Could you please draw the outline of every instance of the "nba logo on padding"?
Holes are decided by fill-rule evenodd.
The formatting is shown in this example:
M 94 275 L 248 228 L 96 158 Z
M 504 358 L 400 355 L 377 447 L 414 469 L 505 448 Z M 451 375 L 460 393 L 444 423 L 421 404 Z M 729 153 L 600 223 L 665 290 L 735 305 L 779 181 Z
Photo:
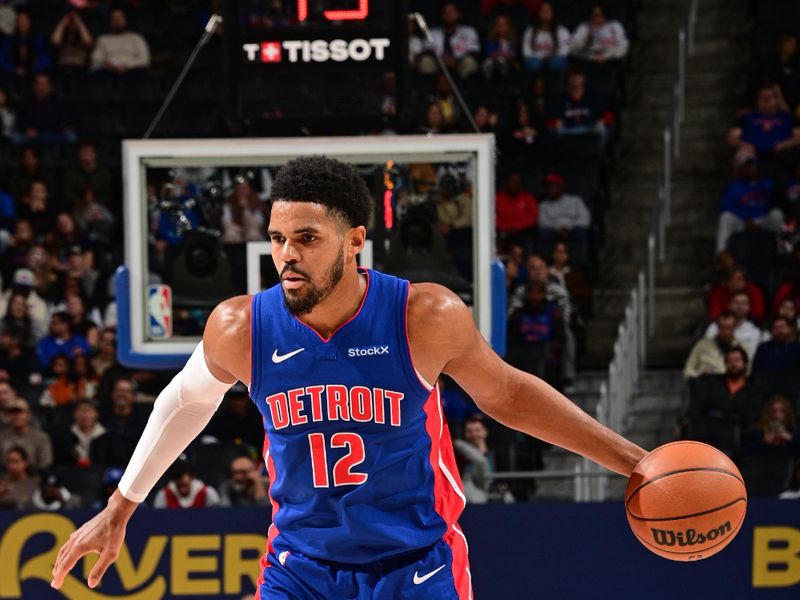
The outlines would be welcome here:
M 148 299 L 147 303 L 148 321 L 148 337 L 157 339 L 170 338 L 172 335 L 172 292 L 170 286 L 164 285 L 152 285 L 148 287 Z

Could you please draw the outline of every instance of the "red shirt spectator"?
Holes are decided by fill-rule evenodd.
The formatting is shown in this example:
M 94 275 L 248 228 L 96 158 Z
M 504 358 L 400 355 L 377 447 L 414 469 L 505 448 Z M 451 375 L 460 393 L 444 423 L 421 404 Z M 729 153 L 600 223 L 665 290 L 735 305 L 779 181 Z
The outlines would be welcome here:
M 763 292 L 757 285 L 747 281 L 743 269 L 736 268 L 732 270 L 727 281 L 721 284 L 717 284 L 712 288 L 709 299 L 708 316 L 710 320 L 716 320 L 721 313 L 727 310 L 732 296 L 737 292 L 743 292 L 748 296 L 751 305 L 750 316 L 755 322 L 762 322 L 766 315 L 764 296 Z
M 512 173 L 507 179 L 505 187 L 496 194 L 496 229 L 501 232 L 514 232 L 533 228 L 537 225 L 539 209 L 536 197 L 531 193 L 524 190 L 522 186 L 522 179 L 520 173 Z
M 786 300 L 792 301 L 796 307 L 800 308 L 800 281 L 795 280 L 782 283 L 778 288 L 776 292 L 773 305 L 776 312 L 782 303 Z

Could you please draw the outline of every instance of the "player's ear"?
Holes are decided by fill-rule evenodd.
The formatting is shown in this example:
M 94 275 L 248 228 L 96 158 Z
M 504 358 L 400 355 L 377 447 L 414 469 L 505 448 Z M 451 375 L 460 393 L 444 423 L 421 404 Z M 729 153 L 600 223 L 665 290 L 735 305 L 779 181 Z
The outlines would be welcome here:
M 363 250 L 366 240 L 367 232 L 365 226 L 357 226 L 350 229 L 348 233 L 348 252 L 351 256 L 355 256 Z

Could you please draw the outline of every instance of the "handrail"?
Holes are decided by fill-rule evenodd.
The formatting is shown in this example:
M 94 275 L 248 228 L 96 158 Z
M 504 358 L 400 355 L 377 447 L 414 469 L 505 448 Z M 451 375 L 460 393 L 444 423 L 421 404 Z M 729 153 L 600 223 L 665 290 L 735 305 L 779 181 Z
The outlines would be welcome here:
M 657 190 L 651 214 L 651 221 L 647 244 L 647 276 L 649 315 L 648 331 L 651 337 L 655 334 L 655 280 L 656 256 L 661 264 L 667 259 L 666 232 L 671 220 L 673 184 L 672 186 L 673 162 L 680 157 L 681 137 L 681 126 L 685 120 L 686 100 L 685 95 L 687 56 L 694 56 L 698 0 L 684 0 L 683 17 L 678 33 L 678 50 L 677 65 L 670 108 L 666 117 L 663 132 L 663 167 L 658 179 Z
M 634 394 L 638 391 L 641 372 L 646 360 L 647 338 L 655 333 L 655 284 L 656 256 L 659 262 L 666 261 L 666 231 L 671 219 L 673 162 L 680 157 L 681 126 L 685 119 L 686 59 L 693 54 L 697 12 L 697 0 L 685 0 L 682 22 L 678 32 L 678 61 L 670 109 L 666 118 L 663 133 L 663 165 L 651 213 L 651 226 L 647 242 L 647 260 L 643 270 L 639 272 L 622 320 L 619 326 L 612 359 L 608 369 L 608 379 L 601 384 L 596 416 L 600 422 L 617 431 L 623 431 L 627 423 Z M 610 472 L 584 457 L 576 469 L 576 500 L 605 500 Z

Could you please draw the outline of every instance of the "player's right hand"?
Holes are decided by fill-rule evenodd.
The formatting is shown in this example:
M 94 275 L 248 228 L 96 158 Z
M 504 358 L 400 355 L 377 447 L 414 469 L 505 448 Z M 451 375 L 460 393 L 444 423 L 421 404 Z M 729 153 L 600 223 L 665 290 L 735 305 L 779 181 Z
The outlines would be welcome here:
M 117 490 L 110 500 L 106 508 L 70 535 L 66 543 L 60 549 L 53 570 L 53 579 L 50 586 L 59 590 L 66 576 L 80 559 L 91 552 L 99 553 L 99 558 L 89 574 L 88 583 L 90 588 L 96 587 L 107 569 L 117 558 L 124 539 L 127 523 L 137 504 L 125 499 Z

